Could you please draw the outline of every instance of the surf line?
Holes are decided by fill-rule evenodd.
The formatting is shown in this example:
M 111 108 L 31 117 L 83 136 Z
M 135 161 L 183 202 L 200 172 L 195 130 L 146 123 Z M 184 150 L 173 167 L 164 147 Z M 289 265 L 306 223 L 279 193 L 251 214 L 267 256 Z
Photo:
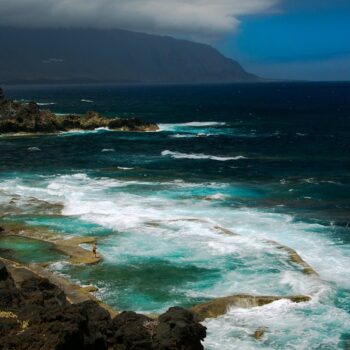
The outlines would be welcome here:
M 80 244 L 91 244 L 96 240 L 91 237 L 76 237 L 64 240 L 53 233 L 27 227 L 23 225 L 10 224 L 6 223 L 6 228 L 2 235 L 9 236 L 20 236 L 52 243 L 55 247 L 69 257 L 68 263 L 75 264 L 97 264 L 102 258 L 94 258 L 91 253 L 81 247 Z M 190 310 L 195 313 L 201 322 L 208 318 L 216 318 L 227 313 L 231 307 L 237 307 L 250 308 L 262 306 L 278 300 L 286 299 L 296 303 L 307 302 L 311 300 L 311 296 L 303 295 L 281 296 L 261 296 L 246 294 L 237 294 L 229 296 L 217 298 L 210 301 L 193 306 Z M 263 239 L 264 242 L 275 245 L 278 249 L 282 249 L 286 251 L 290 257 L 291 261 L 303 267 L 303 272 L 308 275 L 314 277 L 319 277 L 318 273 L 307 263 L 305 262 L 295 250 L 287 246 L 282 245 L 275 241 Z M 180 218 L 182 219 L 169 220 L 173 222 L 180 221 L 186 221 L 210 223 L 215 230 L 225 235 L 236 236 L 240 235 L 209 220 L 194 218 Z M 64 279 L 60 279 L 52 273 L 42 268 L 47 264 L 32 264 L 31 268 L 39 275 L 49 275 L 53 283 L 62 286 Z M 151 221 L 148 224 L 156 227 L 165 221 Z M 110 313 L 112 308 L 105 306 Z M 72 284 L 66 281 L 66 286 Z M 87 290 L 84 294 L 90 294 Z M 156 319 L 158 315 L 153 315 Z
M 231 307 L 250 308 L 263 306 L 279 300 L 289 300 L 294 303 L 309 302 L 313 297 L 306 295 L 273 296 L 262 296 L 246 294 L 237 294 L 229 296 L 217 298 L 207 302 L 199 304 L 189 309 L 196 314 L 201 322 L 209 318 L 216 318 L 227 313 Z M 285 245 L 283 245 L 275 241 L 267 239 L 263 239 L 260 241 L 274 246 L 278 249 L 285 251 L 288 254 L 290 261 L 300 266 L 303 273 L 313 278 L 319 278 L 319 274 L 293 249 Z M 206 223 L 211 225 L 214 230 L 220 234 L 232 236 L 238 236 L 242 237 L 241 235 L 215 223 L 210 220 L 195 218 L 178 218 L 180 219 L 169 220 L 166 222 L 172 222 L 185 221 Z M 153 221 L 148 224 L 155 226 L 159 225 L 165 221 Z
M 265 239 L 261 239 L 262 242 L 273 245 L 280 250 L 284 250 L 288 255 L 291 261 L 301 267 L 304 274 L 312 276 L 316 276 L 319 277 L 319 275 L 297 252 L 297 251 L 288 246 L 282 244 L 273 240 Z M 208 223 L 211 224 L 213 229 L 218 233 L 230 236 L 241 236 L 241 235 L 217 224 L 215 224 L 210 220 L 195 218 L 181 218 L 179 219 L 167 220 L 167 222 L 174 222 L 183 221 Z M 159 224 L 164 221 L 153 221 L 149 224 Z

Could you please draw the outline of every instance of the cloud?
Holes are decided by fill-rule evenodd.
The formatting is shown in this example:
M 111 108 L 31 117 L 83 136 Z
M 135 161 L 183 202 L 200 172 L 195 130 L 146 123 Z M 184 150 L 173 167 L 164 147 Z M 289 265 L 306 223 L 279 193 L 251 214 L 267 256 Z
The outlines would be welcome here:
M 4 25 L 28 27 L 82 27 L 105 28 L 121 28 L 159 34 L 166 34 L 191 37 L 211 37 L 235 31 L 239 25 L 239 16 L 263 13 L 273 8 L 280 0 L 0 0 L 0 23 Z

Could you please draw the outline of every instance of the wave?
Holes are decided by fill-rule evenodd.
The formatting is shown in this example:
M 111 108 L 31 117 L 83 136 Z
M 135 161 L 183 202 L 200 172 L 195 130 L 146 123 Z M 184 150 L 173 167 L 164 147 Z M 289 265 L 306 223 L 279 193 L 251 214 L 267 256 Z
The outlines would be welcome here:
M 109 149 L 105 148 L 106 149 L 102 149 L 101 152 L 115 152 L 115 149 L 113 148 Z
M 173 134 L 175 135 L 170 135 L 171 138 L 194 138 L 197 136 L 193 134 Z
M 216 156 L 203 154 L 196 154 L 192 153 L 190 154 L 178 152 L 174 152 L 169 150 L 166 150 L 161 153 L 163 157 L 164 156 L 171 156 L 172 158 L 179 159 L 208 159 L 218 161 L 225 161 L 236 160 L 247 159 L 247 158 L 243 156 L 227 157 Z
M 322 294 L 313 298 L 311 302 L 298 304 L 283 299 L 259 308 L 246 309 L 238 308 L 229 310 L 227 314 L 217 319 L 205 321 L 208 331 L 205 347 L 215 350 L 227 350 L 235 347 L 244 350 L 258 348 L 262 346 L 251 336 L 260 326 L 269 328 L 265 335 L 276 348 L 284 348 L 287 343 L 293 348 L 306 350 L 327 344 L 331 348 L 336 348 L 341 334 L 345 334 L 350 326 L 350 315 L 334 304 L 334 284 L 345 289 L 350 289 L 349 255 L 346 247 L 333 244 L 333 239 L 327 236 L 328 227 L 294 220 L 293 216 L 249 208 L 229 207 L 210 201 L 188 199 L 188 195 L 208 188 L 208 183 L 194 184 L 179 181 L 162 184 L 155 181 L 128 181 L 109 178 L 93 178 L 85 174 L 48 176 L 32 182 L 16 179 L 0 182 L 0 200 L 2 190 L 9 194 L 8 201 L 14 195 L 39 198 L 54 203 L 62 203 L 63 215 L 99 225 L 123 233 L 110 235 L 98 247 L 107 264 L 130 267 L 135 262 L 147 265 L 151 259 L 158 261 L 166 261 L 167 266 L 181 266 L 184 272 L 189 265 L 201 273 L 199 282 L 173 284 L 174 294 L 207 299 L 241 293 L 275 295 L 300 294 L 313 295 L 321 289 Z M 303 274 L 292 264 L 284 251 L 266 242 L 266 238 L 275 240 L 293 248 L 320 273 L 321 279 L 311 278 Z M 106 301 L 114 302 L 118 288 L 108 283 L 102 293 Z M 217 226 L 226 228 L 240 236 L 219 233 Z M 178 189 L 186 185 L 186 197 L 178 196 Z M 128 190 L 127 185 L 141 185 L 139 191 Z M 220 279 L 214 280 L 212 271 L 220 275 Z M 151 306 L 157 311 L 161 303 Z
M 57 103 L 51 102 L 37 102 L 37 105 L 41 106 L 45 106 L 54 105 Z
M 201 127 L 206 126 L 223 126 L 227 124 L 224 122 L 189 122 L 187 123 L 178 124 L 176 125 L 183 126 Z
M 32 152 L 36 152 L 41 151 L 41 149 L 37 147 L 28 147 L 28 151 Z
M 35 198 L 54 203 L 61 203 L 64 207 L 62 214 L 75 217 L 112 229 L 130 231 L 175 235 L 179 239 L 174 229 L 181 231 L 181 240 L 200 236 L 210 249 L 224 255 L 229 251 L 243 257 L 251 257 L 252 250 L 271 251 L 271 247 L 262 241 L 267 238 L 296 249 L 305 260 L 319 272 L 322 278 L 336 283 L 346 288 L 350 288 L 348 267 L 349 263 L 348 253 L 340 247 L 332 245 L 332 240 L 325 235 L 315 237 L 311 232 L 328 231 L 328 227 L 320 225 L 293 221 L 293 216 L 267 212 L 246 208 L 216 207 L 216 201 L 200 200 L 194 207 L 192 198 L 189 203 L 188 195 L 192 193 L 196 196 L 202 191 L 212 188 L 218 188 L 219 184 L 194 184 L 180 181 L 165 182 L 120 180 L 105 177 L 101 178 L 92 178 L 84 174 L 77 174 L 41 178 L 32 184 L 18 179 L 7 180 L 0 183 L 0 197 L 2 191 L 8 194 L 9 200 L 14 195 L 26 198 Z M 255 288 L 255 284 L 260 286 L 258 274 L 255 280 L 246 281 L 243 276 L 235 285 L 238 289 L 233 288 L 232 282 L 236 277 L 227 282 L 225 294 L 245 291 L 249 288 L 238 288 L 240 284 Z M 242 236 L 240 237 L 218 237 L 217 231 L 212 228 L 220 225 Z M 298 290 L 303 283 L 292 288 L 295 293 L 305 294 L 305 290 Z M 129 191 L 136 186 L 140 186 L 140 195 Z M 266 293 L 276 293 L 276 290 L 264 290 L 259 291 Z M 179 194 L 182 188 L 186 188 L 183 197 Z M 158 221 L 159 226 L 147 226 Z M 331 264 L 325 256 L 332 257 Z M 220 296 L 219 286 L 216 295 Z M 238 242 L 245 247 L 237 246 Z
M 117 168 L 121 170 L 132 170 L 135 168 L 129 167 L 122 167 L 118 166 Z
M 217 319 L 206 320 L 204 324 L 208 329 L 207 337 L 204 342 L 205 349 L 220 350 L 239 349 L 243 350 L 274 349 L 298 349 L 302 350 L 315 349 L 339 349 L 344 347 L 340 346 L 342 335 L 347 333 L 350 326 L 350 318 L 346 311 L 331 305 L 310 302 L 297 304 L 283 299 L 264 306 L 249 309 L 241 308 L 231 308 L 226 315 Z M 261 328 L 264 334 L 261 340 L 257 341 L 253 334 Z M 261 346 L 267 342 L 267 346 Z
M 78 135 L 91 134 L 100 132 L 104 132 L 113 131 L 107 127 L 100 127 L 93 130 L 86 130 L 76 129 L 68 131 L 61 132 L 60 135 L 63 136 L 71 136 Z
M 79 100 L 82 102 L 89 103 L 94 103 L 94 101 L 92 100 L 84 99 Z
M 180 129 L 185 129 L 196 128 L 194 129 L 207 128 L 220 126 L 224 126 L 227 124 L 224 122 L 201 122 L 193 121 L 195 122 L 181 123 L 164 123 L 159 124 L 160 131 L 174 131 Z

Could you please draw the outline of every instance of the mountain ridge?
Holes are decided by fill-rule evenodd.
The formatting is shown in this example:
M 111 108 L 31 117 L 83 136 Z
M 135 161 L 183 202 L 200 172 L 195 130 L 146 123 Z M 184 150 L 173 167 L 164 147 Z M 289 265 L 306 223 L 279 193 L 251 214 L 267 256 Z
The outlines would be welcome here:
M 258 77 L 246 72 L 238 62 L 224 56 L 217 50 L 208 45 L 170 37 L 116 29 L 57 29 L 17 28 L 1 27 L 0 32 L 0 83 L 24 82 L 69 83 L 211 83 L 258 81 Z

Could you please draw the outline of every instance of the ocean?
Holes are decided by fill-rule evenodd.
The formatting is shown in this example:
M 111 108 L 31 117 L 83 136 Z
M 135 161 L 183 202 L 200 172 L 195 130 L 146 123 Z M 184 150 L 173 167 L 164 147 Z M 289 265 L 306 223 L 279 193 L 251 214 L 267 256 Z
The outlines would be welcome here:
M 283 299 L 261 307 L 247 308 L 231 307 L 225 315 L 204 322 L 209 332 L 204 344 L 208 350 L 249 349 L 350 349 L 350 83 L 275 83 L 254 84 L 151 86 L 133 85 L 4 86 L 6 96 L 21 101 L 33 100 L 57 113 L 83 113 L 92 109 L 108 116 L 135 117 L 159 123 L 160 131 L 144 133 L 120 132 L 105 130 L 67 132 L 55 135 L 0 136 L 0 214 L 6 222 L 21 223 L 68 237 L 77 235 L 98 237 L 98 254 L 103 255 L 103 262 L 94 266 L 74 266 L 67 264 L 61 254 L 49 251 L 48 245 L 17 239 L 0 240 L 0 247 L 13 257 L 27 263 L 51 260 L 50 269 L 82 285 L 94 284 L 99 288 L 96 296 L 117 309 L 157 314 L 174 305 L 188 307 L 217 298 L 238 294 L 267 295 L 310 295 L 312 301 L 298 304 Z M 273 244 L 271 240 L 294 249 L 320 276 L 307 276 L 300 266 L 292 262 L 286 251 Z M 266 332 L 259 341 L 252 336 L 258 328 Z

